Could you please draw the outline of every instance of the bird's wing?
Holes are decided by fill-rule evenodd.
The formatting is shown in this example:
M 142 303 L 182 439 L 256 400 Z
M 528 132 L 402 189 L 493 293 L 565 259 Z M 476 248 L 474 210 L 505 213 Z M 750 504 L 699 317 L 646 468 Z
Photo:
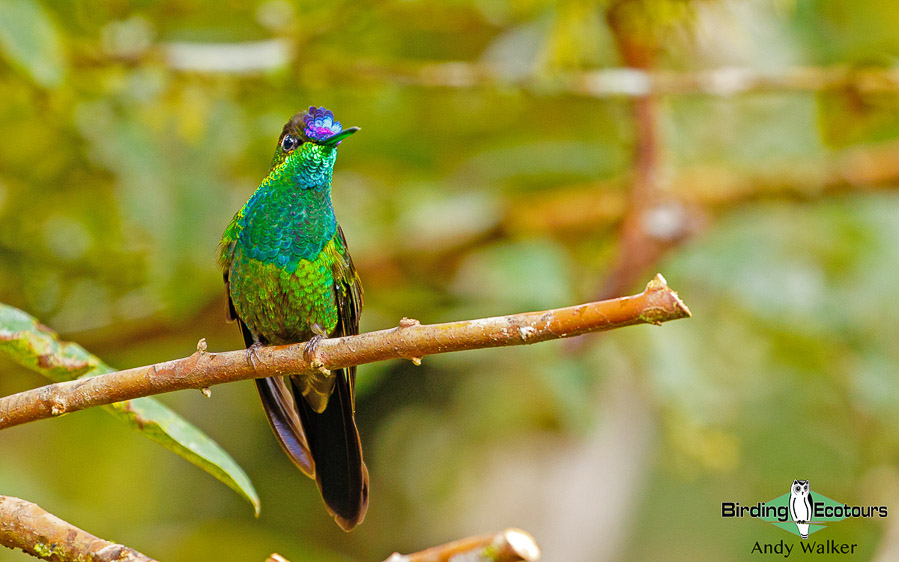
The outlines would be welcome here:
M 369 482 L 368 472 L 362 457 L 361 443 L 354 417 L 355 399 L 354 395 L 355 367 L 333 371 L 335 382 L 334 390 L 323 412 L 317 414 L 301 396 L 303 381 L 297 377 L 291 377 L 297 408 L 316 468 L 316 480 L 328 510 L 343 529 L 349 531 L 363 520 L 367 510 Z M 339 228 L 334 240 L 333 260 L 334 292 L 338 310 L 338 324 L 329 335 L 335 337 L 357 334 L 362 303 L 361 284 L 348 251 L 342 230 Z
M 340 258 L 335 260 L 334 273 L 334 282 L 339 312 L 338 323 L 333 336 L 355 335 L 359 333 L 359 323 L 360 315 L 363 304 L 363 293 L 361 281 L 353 263 L 342 228 L 338 225 L 335 240 L 335 245 Z M 348 370 L 353 390 L 355 383 L 355 367 Z
M 216 260 L 222 271 L 226 295 L 228 299 L 228 306 L 227 317 L 230 322 L 239 319 L 239 318 L 231 298 L 229 277 L 235 249 L 238 236 L 242 228 L 240 223 L 244 213 L 243 207 L 234 216 L 224 232 L 218 248 Z M 241 327 L 243 333 L 246 341 L 247 335 L 246 326 Z M 251 345 L 254 340 L 251 337 L 247 346 Z
M 244 215 L 245 206 L 237 212 L 229 223 L 224 232 L 218 248 L 217 257 L 217 262 L 222 269 L 226 276 L 227 282 L 227 274 L 231 265 L 237 240 L 242 228 L 242 219 Z
M 271 377 L 267 378 L 254 379 L 268 420 L 282 448 L 294 464 L 310 478 L 315 478 L 315 466 L 290 388 L 283 377 Z M 228 297 L 229 319 L 238 321 L 247 348 L 251 347 L 257 340 L 237 313 L 230 295 L 227 270 L 224 274 Z

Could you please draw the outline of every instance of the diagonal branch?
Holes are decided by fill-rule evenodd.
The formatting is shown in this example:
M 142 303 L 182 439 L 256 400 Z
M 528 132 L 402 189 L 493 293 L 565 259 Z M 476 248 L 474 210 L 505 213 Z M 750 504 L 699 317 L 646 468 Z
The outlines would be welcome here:
M 0 495 L 0 545 L 14 550 L 20 549 L 34 557 L 59 562 L 155 562 L 154 560 L 130 548 L 98 538 L 47 512 L 35 504 L 18 498 Z
M 383 562 L 444 562 L 470 560 L 489 562 L 508 562 L 531 561 L 539 560 L 541 555 L 539 547 L 533 537 L 524 530 L 510 528 L 494 535 L 483 535 L 462 539 L 407 555 L 396 553 Z
M 520 529 L 509 528 L 498 533 L 468 537 L 406 555 L 395 553 L 383 562 L 459 562 L 466 561 L 489 562 L 527 562 L 539 560 L 541 554 L 539 546 L 530 534 Z M 281 555 L 273 552 L 265 562 L 290 562 Z
M 263 348 L 258 351 L 256 365 L 250 364 L 246 350 L 217 353 L 207 353 L 205 339 L 200 341 L 197 352 L 187 358 L 44 386 L 0 399 L 0 429 L 97 406 L 150 395 L 188 389 L 204 389 L 213 385 L 248 379 L 294 374 L 311 374 L 323 369 L 336 369 L 395 358 L 410 359 L 417 364 L 426 355 L 474 349 L 529 344 L 644 323 L 656 324 L 690 316 L 689 311 L 659 273 L 639 295 L 544 311 L 432 325 L 421 325 L 415 320 L 403 319 L 397 328 L 321 341 L 311 361 L 304 359 L 305 343 Z

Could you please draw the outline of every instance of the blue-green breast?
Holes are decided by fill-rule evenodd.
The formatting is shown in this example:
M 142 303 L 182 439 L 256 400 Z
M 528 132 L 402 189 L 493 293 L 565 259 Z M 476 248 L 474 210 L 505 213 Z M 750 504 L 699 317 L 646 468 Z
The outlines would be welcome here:
M 312 336 L 311 325 L 316 322 L 329 334 L 337 325 L 338 309 L 334 287 L 334 263 L 345 251 L 337 233 L 337 223 L 330 200 L 330 184 L 335 150 L 316 151 L 317 158 L 304 160 L 301 166 L 292 166 L 287 162 L 273 169 L 235 219 L 235 239 L 231 255 L 229 277 L 231 297 L 238 314 L 253 334 L 275 344 L 301 341 Z

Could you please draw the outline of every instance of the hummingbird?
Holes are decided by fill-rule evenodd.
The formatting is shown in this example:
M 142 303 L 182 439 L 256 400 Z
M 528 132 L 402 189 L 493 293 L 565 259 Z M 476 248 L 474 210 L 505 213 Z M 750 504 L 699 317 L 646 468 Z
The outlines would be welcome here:
M 262 346 L 307 342 L 304 353 L 309 360 L 322 338 L 357 334 L 363 301 L 361 281 L 353 263 L 342 228 L 338 224 L 331 201 L 331 186 L 337 146 L 360 128 L 343 129 L 330 110 L 313 106 L 294 115 L 284 126 L 267 176 L 242 208 L 235 215 L 223 233 L 218 255 L 228 298 L 228 319 L 237 321 L 247 347 L 248 360 L 255 363 L 255 352 Z M 255 379 L 266 416 L 283 450 L 297 467 L 316 482 L 328 511 L 342 529 L 349 532 L 365 518 L 368 502 L 369 477 L 354 416 L 355 402 L 355 367 L 319 373 Z

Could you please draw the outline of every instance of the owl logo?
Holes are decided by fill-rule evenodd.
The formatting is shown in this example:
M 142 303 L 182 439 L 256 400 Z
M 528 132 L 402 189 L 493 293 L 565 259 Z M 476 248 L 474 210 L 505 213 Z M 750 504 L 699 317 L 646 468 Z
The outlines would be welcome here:
M 810 492 L 809 480 L 794 480 L 791 487 L 790 492 L 789 506 L 792 519 L 796 524 L 800 535 L 802 539 L 808 539 L 809 523 L 812 516 L 812 500 Z

